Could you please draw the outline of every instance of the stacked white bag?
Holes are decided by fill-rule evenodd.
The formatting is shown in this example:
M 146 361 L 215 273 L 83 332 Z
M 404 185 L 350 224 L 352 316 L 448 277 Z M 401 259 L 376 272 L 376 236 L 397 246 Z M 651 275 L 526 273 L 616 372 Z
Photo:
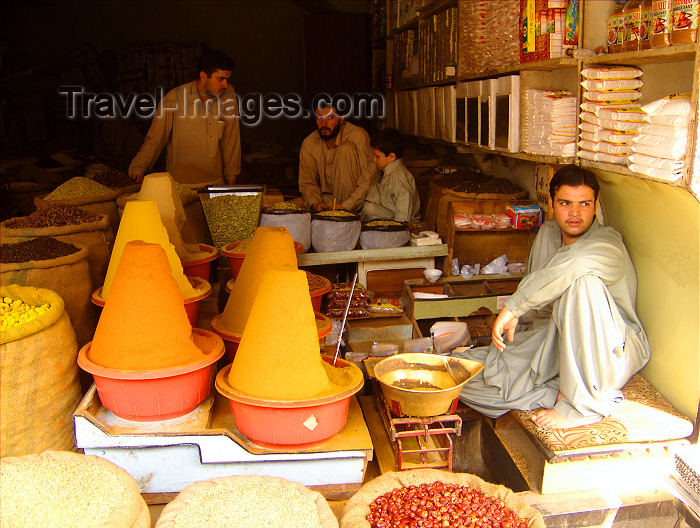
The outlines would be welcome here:
M 645 123 L 640 126 L 639 130 L 632 143 L 629 167 L 632 171 L 668 181 L 676 181 L 681 177 L 685 168 L 685 159 L 689 134 L 689 125 L 691 113 L 690 94 L 669 96 L 652 102 L 640 108 L 644 113 Z
M 643 72 L 637 68 L 620 66 L 616 67 L 599 66 L 582 69 L 583 102 L 581 103 L 579 145 L 578 157 L 585 159 L 627 165 L 633 139 L 644 120 L 638 101 L 642 96 L 640 89 L 644 83 L 639 79 Z
M 535 89 L 527 89 L 525 93 L 525 98 L 521 113 L 521 149 L 525 152 L 542 155 L 565 157 L 571 157 L 575 155 L 576 146 L 575 142 L 576 122 L 576 97 L 567 91 L 554 91 Z

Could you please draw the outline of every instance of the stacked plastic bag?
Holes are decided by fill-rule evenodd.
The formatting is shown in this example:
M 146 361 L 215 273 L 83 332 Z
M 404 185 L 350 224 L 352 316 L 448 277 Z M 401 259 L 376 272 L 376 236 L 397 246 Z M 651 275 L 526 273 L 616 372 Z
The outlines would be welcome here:
M 685 168 L 685 159 L 689 133 L 689 125 L 691 114 L 690 94 L 669 96 L 652 102 L 640 108 L 644 113 L 644 122 L 639 128 L 638 134 L 634 137 L 631 147 L 632 153 L 629 158 L 629 167 L 632 171 L 668 181 L 676 181 L 681 177 Z
M 617 67 L 592 67 L 583 69 L 581 73 L 584 79 L 581 83 L 584 89 L 580 117 L 579 158 L 618 164 L 627 164 L 633 139 L 644 120 L 637 101 L 642 95 L 640 90 L 643 84 L 639 78 L 643 72 L 637 68 L 621 66 Z
M 525 98 L 521 113 L 521 147 L 523 151 L 534 154 L 564 157 L 574 156 L 576 148 L 575 140 L 576 130 L 576 97 L 567 91 L 554 91 L 535 89 L 527 89 L 525 93 Z

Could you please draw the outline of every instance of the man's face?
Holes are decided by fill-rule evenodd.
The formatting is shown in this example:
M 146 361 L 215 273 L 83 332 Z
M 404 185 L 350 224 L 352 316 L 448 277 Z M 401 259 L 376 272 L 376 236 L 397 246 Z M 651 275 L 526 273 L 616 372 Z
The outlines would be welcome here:
M 343 118 L 339 117 L 333 108 L 322 108 L 324 109 L 316 108 L 316 124 L 320 137 L 324 140 L 329 140 L 333 139 L 338 135 L 341 126 L 343 122 Z
M 223 96 L 227 89 L 228 85 L 228 80 L 233 72 L 229 70 L 220 70 L 216 69 L 209 77 L 204 72 L 200 72 L 200 79 L 202 80 L 204 89 L 203 93 L 207 95 L 211 95 L 219 97 Z
M 562 233 L 562 245 L 568 245 L 573 243 L 590 228 L 593 222 L 597 205 L 593 189 L 585 185 L 576 186 L 562 185 L 556 192 L 554 198 L 550 200 L 554 218 Z

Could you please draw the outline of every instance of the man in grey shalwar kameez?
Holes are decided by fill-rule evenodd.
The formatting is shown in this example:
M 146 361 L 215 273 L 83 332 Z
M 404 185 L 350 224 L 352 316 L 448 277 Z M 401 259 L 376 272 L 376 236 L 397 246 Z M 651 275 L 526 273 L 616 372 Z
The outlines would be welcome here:
M 464 403 L 494 419 L 512 409 L 537 410 L 532 419 L 539 425 L 548 428 L 563 428 L 594 423 L 611 414 L 615 401 L 622 397 L 621 389 L 628 380 L 647 363 L 650 353 L 646 335 L 635 312 L 636 273 L 620 234 L 612 228 L 601 226 L 595 217 L 599 184 L 592 172 L 569 164 L 556 172 L 550 184 L 550 204 L 555 216 L 543 224 L 534 242 L 528 263 L 528 272 L 513 295 L 507 300 L 494 325 L 490 347 L 476 348 L 457 354 L 483 363 L 485 368 L 463 388 L 460 398 Z M 506 347 L 504 331 L 510 343 Z

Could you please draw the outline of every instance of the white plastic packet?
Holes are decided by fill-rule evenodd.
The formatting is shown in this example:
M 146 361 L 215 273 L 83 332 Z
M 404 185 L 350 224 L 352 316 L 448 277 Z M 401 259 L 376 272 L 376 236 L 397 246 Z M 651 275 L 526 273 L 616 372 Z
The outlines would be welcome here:
M 461 269 L 459 273 L 460 276 L 465 279 L 469 279 L 474 276 L 479 274 L 481 265 L 478 263 L 474 266 L 464 264 Z
M 481 271 L 482 274 L 508 274 L 508 260 L 505 254 L 495 259 L 484 267 Z

